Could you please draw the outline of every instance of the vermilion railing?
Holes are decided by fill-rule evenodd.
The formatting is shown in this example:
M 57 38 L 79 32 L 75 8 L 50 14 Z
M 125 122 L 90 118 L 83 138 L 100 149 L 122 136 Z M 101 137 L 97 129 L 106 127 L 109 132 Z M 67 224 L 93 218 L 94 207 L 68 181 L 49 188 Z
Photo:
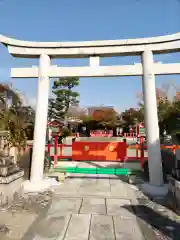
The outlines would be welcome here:
M 71 144 L 60 144 L 56 141 L 55 140 L 54 144 L 46 144 L 46 150 L 49 154 L 49 156 L 53 159 L 54 163 L 54 167 L 57 167 L 56 166 L 58 159 L 70 159 L 76 161 L 112 161 L 119 161 L 123 162 L 135 160 L 136 161 L 140 161 L 141 167 L 143 167 L 144 161 L 148 159 L 148 157 L 144 155 L 146 154 L 147 146 L 142 144 L 130 145 L 125 144 L 127 143 L 121 142 L 74 142 Z M 180 150 L 180 146 L 178 145 L 167 146 L 161 145 L 161 149 L 170 149 L 174 154 L 178 148 Z M 134 156 L 128 156 L 128 149 L 134 149 L 135 151 Z M 32 144 L 28 144 L 28 148 L 32 148 Z
M 49 154 L 49 158 L 50 157 L 52 158 L 54 163 L 54 167 L 56 167 L 56 166 L 58 159 L 72 159 L 72 144 L 57 144 L 59 143 L 55 141 L 55 143 L 53 144 L 46 144 L 46 150 Z M 64 153 L 65 151 L 64 150 L 65 148 L 69 148 L 68 154 Z M 27 148 L 32 148 L 33 146 L 32 144 L 28 144 Z M 25 148 L 24 151 L 26 150 Z
M 124 137 L 131 138 L 137 138 L 137 134 L 135 133 L 124 133 Z
M 111 130 L 91 130 L 90 132 L 90 136 L 93 137 L 112 137 L 113 135 L 113 131 Z
M 133 160 L 134 158 L 138 160 L 140 160 L 141 165 L 143 168 L 144 161 L 149 159 L 148 158 L 148 157 L 143 156 L 145 155 L 145 151 L 147 151 L 147 146 L 142 144 L 135 144 L 137 145 L 131 145 L 126 147 L 129 149 L 135 149 L 136 151 L 136 156 L 134 157 L 128 157 L 128 160 Z M 167 149 L 171 150 L 175 155 L 177 149 L 180 149 L 180 145 L 170 145 L 172 146 L 161 145 L 161 147 L 160 145 L 161 149 Z

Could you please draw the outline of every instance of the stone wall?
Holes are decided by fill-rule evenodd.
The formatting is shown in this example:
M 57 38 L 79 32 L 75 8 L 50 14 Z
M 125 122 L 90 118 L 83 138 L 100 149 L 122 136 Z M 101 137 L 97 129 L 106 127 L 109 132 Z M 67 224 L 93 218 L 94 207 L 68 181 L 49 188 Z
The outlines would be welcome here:
M 20 160 L 20 168 L 25 171 L 20 171 L 20 172 L 9 177 L 13 178 L 14 177 L 18 179 L 16 179 L 11 181 L 10 183 L 6 184 L 0 184 L 0 206 L 3 205 L 7 205 L 5 204 L 11 205 L 11 203 L 22 196 L 23 196 L 23 193 L 22 184 L 24 180 L 29 179 L 30 161 L 30 149 L 28 149 L 21 155 Z M 19 174 L 19 176 L 15 176 L 15 175 Z
M 22 184 L 24 180 L 22 176 L 14 181 L 8 184 L 0 184 L 0 206 L 5 205 L 11 205 L 11 203 L 22 196 L 23 194 Z
M 22 186 L 23 181 L 29 178 L 30 166 L 30 157 L 31 153 L 30 152 L 30 148 L 22 149 L 21 153 L 18 160 L 18 154 L 16 148 L 15 149 L 14 147 L 10 149 L 9 154 L 14 157 L 13 158 L 13 162 L 15 163 L 19 162 L 20 167 L 22 170 L 7 177 L 6 178 L 7 182 L 5 181 L 1 181 L 0 188 L 0 205 L 9 205 L 14 201 L 19 198 L 23 195 L 23 191 Z M 1 136 L 0 137 L 0 151 L 4 150 L 4 146 L 6 143 L 5 137 Z
M 176 212 L 180 213 L 180 181 L 177 180 L 173 177 L 169 175 L 168 177 L 169 193 L 172 197 L 172 203 L 171 203 L 173 208 L 177 211 Z

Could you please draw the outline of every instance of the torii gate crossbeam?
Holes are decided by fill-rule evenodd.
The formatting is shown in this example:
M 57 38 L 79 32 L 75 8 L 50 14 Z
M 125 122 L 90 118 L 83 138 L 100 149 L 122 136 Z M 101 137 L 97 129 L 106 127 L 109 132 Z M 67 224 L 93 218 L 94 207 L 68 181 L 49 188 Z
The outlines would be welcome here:
M 135 64 L 135 65 L 113 66 L 100 66 L 92 67 L 94 66 L 86 67 L 64 67 L 50 66 L 48 74 L 49 78 L 66 77 L 78 76 L 81 77 L 107 77 L 128 76 L 143 76 L 143 68 L 142 64 Z M 153 71 L 155 75 L 179 74 L 180 74 L 180 63 L 160 64 L 162 63 L 153 63 Z M 36 67 L 32 67 L 28 68 L 12 68 L 11 71 L 11 77 L 14 78 L 38 78 L 39 76 L 38 69 L 40 68 Z

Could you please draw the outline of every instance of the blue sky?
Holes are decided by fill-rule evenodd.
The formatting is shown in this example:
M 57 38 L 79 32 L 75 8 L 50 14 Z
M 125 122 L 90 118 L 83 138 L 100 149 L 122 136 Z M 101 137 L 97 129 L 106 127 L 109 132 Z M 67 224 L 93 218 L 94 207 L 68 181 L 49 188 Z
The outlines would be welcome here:
M 0 0 L 0 33 L 18 39 L 40 41 L 71 41 L 94 40 L 123 39 L 132 38 L 147 37 L 171 34 L 180 31 L 180 0 L 93 0 L 89 1 L 85 0 L 25 0 Z M 83 106 L 104 104 L 116 106 L 120 110 L 130 107 L 136 107 L 137 103 L 136 93 L 141 91 L 141 77 L 120 77 L 118 78 L 81 78 L 78 90 L 80 93 L 80 101 Z M 4 46 L 0 45 L 0 81 L 10 81 L 10 67 L 18 67 L 29 66 L 38 64 L 38 60 L 20 59 L 16 59 L 10 56 Z M 36 96 L 36 91 L 37 79 L 12 79 L 13 85 L 23 93 L 30 101 L 34 101 Z M 115 58 L 105 58 L 101 60 L 101 65 L 118 65 L 129 64 L 140 61 L 140 57 L 119 57 Z M 52 63 L 64 66 L 81 66 L 89 64 L 87 59 L 74 59 L 72 60 L 54 60 Z M 176 62 L 180 62 L 180 53 L 173 54 L 157 55 L 154 58 L 155 61 L 161 61 L 165 63 Z M 162 76 L 156 77 L 157 88 L 164 83 L 172 82 L 180 86 L 180 76 Z

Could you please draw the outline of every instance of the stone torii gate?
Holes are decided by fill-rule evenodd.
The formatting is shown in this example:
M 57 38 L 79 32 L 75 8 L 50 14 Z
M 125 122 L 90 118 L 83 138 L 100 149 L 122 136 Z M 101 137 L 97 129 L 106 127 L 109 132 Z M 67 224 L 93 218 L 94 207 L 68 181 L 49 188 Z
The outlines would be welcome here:
M 161 158 L 157 109 L 155 82 L 155 75 L 170 74 L 180 74 L 180 63 L 167 64 L 153 63 L 153 54 L 156 54 L 180 51 L 180 32 L 176 34 L 158 37 L 122 40 L 95 41 L 73 42 L 34 42 L 17 40 L 0 35 L 0 42 L 6 46 L 10 54 L 15 57 L 40 58 L 39 66 L 26 68 L 11 68 L 11 78 L 39 78 L 38 85 L 34 137 L 32 163 L 31 176 L 28 187 L 35 190 L 46 188 L 49 184 L 43 178 L 43 170 L 45 150 L 45 144 L 47 120 L 48 106 L 49 78 L 78 76 L 81 77 L 97 77 L 120 76 L 142 76 L 142 81 L 145 110 L 145 122 L 147 137 L 148 152 L 150 176 L 150 184 L 145 186 L 146 191 L 152 192 L 152 191 L 164 194 Z M 129 55 L 142 55 L 142 64 L 118 66 L 99 66 L 99 57 L 127 56 Z M 89 58 L 89 66 L 77 67 L 63 67 L 51 66 L 50 60 L 53 58 Z

